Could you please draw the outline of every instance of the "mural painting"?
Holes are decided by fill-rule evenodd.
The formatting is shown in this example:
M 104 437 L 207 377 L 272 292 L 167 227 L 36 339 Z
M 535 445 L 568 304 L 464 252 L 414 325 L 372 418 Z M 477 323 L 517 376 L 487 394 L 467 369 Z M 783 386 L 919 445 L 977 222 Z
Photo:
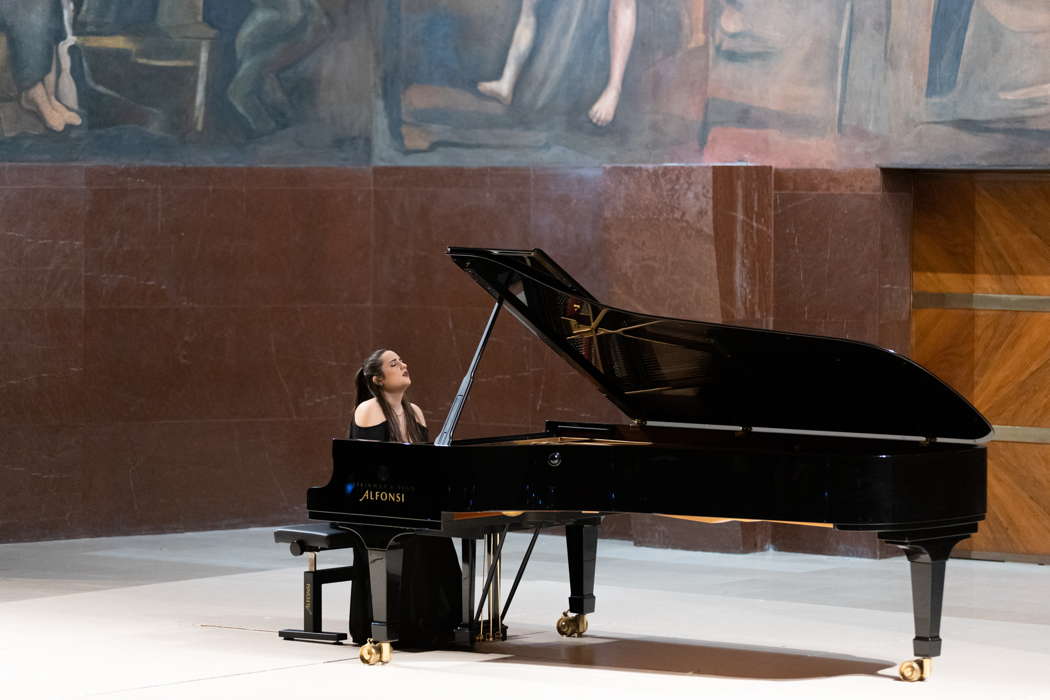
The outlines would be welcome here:
M 1045 166 L 1050 160 L 1050 3 L 1032 0 L 506 0 L 479 5 L 462 0 L 392 0 L 388 3 L 382 63 L 384 135 L 377 132 L 376 162 L 430 164 L 748 162 L 811 167 L 901 165 Z
M 0 0 L 0 160 L 272 165 L 321 164 L 483 165 L 748 162 L 803 167 L 861 167 L 876 164 L 1046 167 L 1050 151 L 1050 4 L 1043 0 L 457 0 Z
M 360 0 L 0 0 L 0 159 L 111 162 L 170 162 L 206 164 L 368 163 L 374 71 L 369 4 Z

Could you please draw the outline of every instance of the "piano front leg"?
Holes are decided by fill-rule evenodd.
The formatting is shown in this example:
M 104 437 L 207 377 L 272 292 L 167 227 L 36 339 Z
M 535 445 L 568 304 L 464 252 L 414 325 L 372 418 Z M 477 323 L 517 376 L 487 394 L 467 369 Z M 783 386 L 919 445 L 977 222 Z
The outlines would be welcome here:
M 566 542 L 570 585 L 569 608 L 557 622 L 556 629 L 562 636 L 579 637 L 585 633 L 588 627 L 586 615 L 595 611 L 594 583 L 597 553 L 597 537 L 600 518 L 595 518 L 566 525 Z
M 371 637 L 366 644 L 362 646 L 359 655 L 362 662 L 371 665 L 378 663 L 388 663 L 392 656 L 392 642 L 397 641 L 399 635 L 401 618 L 400 602 L 404 556 L 401 542 L 396 539 L 391 539 L 384 544 L 380 541 L 368 543 L 367 556 L 368 560 L 372 618 L 371 629 Z
M 902 679 L 908 681 L 926 680 L 932 672 L 932 658 L 941 655 L 940 625 L 942 612 L 946 563 L 955 545 L 976 531 L 976 524 L 956 527 L 948 531 L 926 532 L 883 532 L 878 534 L 881 539 L 902 549 L 910 562 L 915 636 L 913 643 L 914 654 L 919 658 L 903 662 L 899 670 Z

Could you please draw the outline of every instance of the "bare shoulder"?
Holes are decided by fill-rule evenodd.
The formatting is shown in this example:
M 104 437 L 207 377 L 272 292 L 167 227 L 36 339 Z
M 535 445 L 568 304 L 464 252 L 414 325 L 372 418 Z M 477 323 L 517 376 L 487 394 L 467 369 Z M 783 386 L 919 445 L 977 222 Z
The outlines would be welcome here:
M 413 403 L 412 402 L 411 408 L 417 422 L 426 427 L 426 421 L 423 413 L 419 406 Z
M 381 423 L 386 419 L 376 399 L 372 398 L 365 401 L 358 405 L 354 414 L 354 421 L 357 426 L 364 428 L 371 427 Z

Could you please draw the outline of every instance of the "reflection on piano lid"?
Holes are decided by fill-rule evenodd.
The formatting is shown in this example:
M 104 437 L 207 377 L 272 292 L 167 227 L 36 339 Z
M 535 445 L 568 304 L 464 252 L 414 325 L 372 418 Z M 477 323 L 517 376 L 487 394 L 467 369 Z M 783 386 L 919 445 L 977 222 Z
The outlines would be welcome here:
M 918 364 L 891 351 L 858 341 L 653 316 L 619 309 L 600 303 L 541 250 L 509 250 L 451 247 L 447 254 L 535 335 L 590 380 L 628 417 L 647 424 L 766 432 L 979 443 L 991 438 L 992 427 L 966 399 Z

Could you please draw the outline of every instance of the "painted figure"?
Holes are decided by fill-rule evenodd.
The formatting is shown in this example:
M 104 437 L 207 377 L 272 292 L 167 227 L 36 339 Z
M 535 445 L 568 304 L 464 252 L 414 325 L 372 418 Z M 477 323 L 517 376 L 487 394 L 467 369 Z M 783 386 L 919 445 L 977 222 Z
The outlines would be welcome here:
M 614 120 L 622 91 L 624 74 L 634 41 L 637 19 L 636 0 L 609 0 L 607 17 L 608 31 L 609 66 L 607 82 L 601 94 L 588 111 L 588 117 L 596 126 L 606 126 Z M 477 89 L 483 94 L 508 105 L 512 103 L 515 89 L 524 66 L 532 51 L 537 31 L 537 0 L 522 0 L 520 13 L 501 76 L 498 80 L 478 83 Z M 559 27 L 551 27 L 549 31 L 558 31 Z
M 835 139 L 843 106 L 849 39 L 850 5 L 842 0 L 809 0 L 803 3 L 786 3 L 779 0 L 715 0 L 711 8 L 710 68 L 707 101 L 699 139 L 707 161 L 734 161 L 797 162 L 832 164 L 837 157 Z
M 970 0 L 951 2 L 937 1 L 934 12 L 926 93 L 928 121 L 952 123 L 977 131 L 997 129 L 1006 131 L 1020 129 L 1040 131 L 1050 128 L 1050 61 L 1036 59 L 1050 52 L 1050 5 L 1044 0 Z
M 244 119 L 255 136 L 273 133 L 289 120 L 292 108 L 278 78 L 278 73 L 313 52 L 330 32 L 330 22 L 317 0 L 251 0 L 254 7 L 236 36 L 237 71 L 227 91 L 230 101 Z
M 65 26 L 61 0 L 0 0 L 0 27 L 7 35 L 10 57 L 10 68 L 24 108 L 38 115 L 50 131 L 60 132 L 69 126 L 81 125 L 82 121 L 80 116 L 63 104 L 56 94 L 59 77 L 57 48 L 65 38 Z

